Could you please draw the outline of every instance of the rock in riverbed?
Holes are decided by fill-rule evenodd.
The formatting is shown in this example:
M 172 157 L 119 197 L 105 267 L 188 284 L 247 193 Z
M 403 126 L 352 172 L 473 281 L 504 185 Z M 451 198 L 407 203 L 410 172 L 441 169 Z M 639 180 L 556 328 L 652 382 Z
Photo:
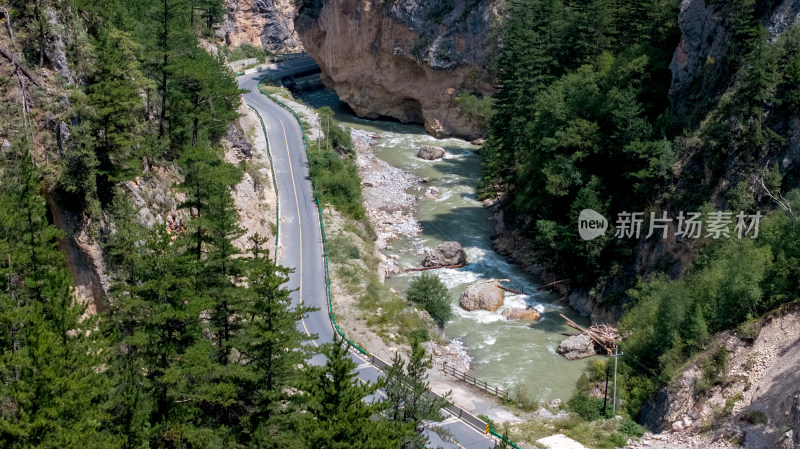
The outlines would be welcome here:
M 461 307 L 467 311 L 486 310 L 494 312 L 504 304 L 504 298 L 505 292 L 499 288 L 496 280 L 491 280 L 471 285 L 464 291 L 459 301 Z
M 434 160 L 442 158 L 445 154 L 444 148 L 435 146 L 422 145 L 420 148 L 417 156 L 422 159 L 427 160 Z
M 578 334 L 570 337 L 561 342 L 556 351 L 557 353 L 562 355 L 569 360 L 574 360 L 591 356 L 596 355 L 595 347 L 594 343 L 590 337 L 584 334 Z
M 462 265 L 467 263 L 467 256 L 462 246 L 458 242 L 452 241 L 446 241 L 439 245 L 433 249 L 428 251 L 422 262 L 423 267 L 436 267 Z
M 438 188 L 434 186 L 430 186 L 426 190 L 424 195 L 426 199 L 434 199 L 438 197 L 440 193 L 440 192 Z
M 502 312 L 503 317 L 507 320 L 539 321 L 541 318 L 541 313 L 532 307 L 529 306 L 525 308 L 511 308 L 507 309 Z

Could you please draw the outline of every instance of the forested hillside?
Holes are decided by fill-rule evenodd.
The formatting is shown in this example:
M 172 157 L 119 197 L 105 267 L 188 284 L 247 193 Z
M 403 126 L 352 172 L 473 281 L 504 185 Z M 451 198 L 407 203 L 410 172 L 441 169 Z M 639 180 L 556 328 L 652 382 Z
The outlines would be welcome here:
M 230 133 L 241 99 L 235 78 L 205 42 L 225 10 L 220 0 L 16 1 L 2 2 L 0 88 L 2 92 L 0 184 L 0 448 L 251 447 L 255 448 L 410 447 L 423 443 L 421 419 L 437 416 L 438 404 L 418 395 L 425 387 L 424 376 L 407 378 L 401 366 L 389 378 L 389 401 L 366 401 L 382 384 L 360 385 L 347 350 L 339 345 L 311 346 L 311 336 L 297 330 L 298 321 L 310 310 L 292 306 L 286 286 L 289 270 L 274 263 L 264 238 L 255 234 L 243 248 L 233 244 L 243 233 L 230 191 L 242 177 L 243 167 L 224 162 L 220 139 Z M 56 215 L 78 219 L 89 238 L 99 243 L 110 281 L 107 294 L 94 306 L 78 299 L 64 248 L 68 239 L 54 224 Z M 176 181 L 159 192 L 146 192 L 156 198 L 173 197 L 186 220 L 173 227 L 161 220 L 146 220 L 133 200 L 133 186 L 142 186 L 164 173 Z M 419 347 L 407 373 L 428 362 Z M 399 413 L 407 401 L 430 406 L 413 412 Z M 324 354 L 326 363 L 313 367 L 308 361 L 315 354 Z
M 664 386 L 691 354 L 706 347 L 712 334 L 736 327 L 798 298 L 800 272 L 798 167 L 797 146 L 800 45 L 800 27 L 774 25 L 793 20 L 776 9 L 780 2 L 747 0 L 682 2 L 674 0 L 630 1 L 563 1 L 511 0 L 502 30 L 503 43 L 496 70 L 500 86 L 486 144 L 483 189 L 487 197 L 501 195 L 507 224 L 523 230 L 535 254 L 535 263 L 556 279 L 569 279 L 571 289 L 586 292 L 599 307 L 622 313 L 623 346 L 629 355 L 624 397 L 628 413 L 634 417 L 655 388 Z M 711 214 L 731 210 L 733 219 L 724 228 L 734 237 L 716 239 L 704 232 L 695 239 L 647 237 L 646 219 L 641 235 L 630 238 L 615 237 L 615 217 L 624 211 L 678 217 L 681 211 Z M 598 239 L 584 240 L 578 234 L 578 214 L 589 208 L 608 218 L 611 229 Z M 734 228 L 737 213 L 764 214 L 757 237 L 737 238 Z M 701 61 L 691 74 L 682 69 L 692 65 L 691 57 Z M 674 235 L 677 220 L 669 225 Z

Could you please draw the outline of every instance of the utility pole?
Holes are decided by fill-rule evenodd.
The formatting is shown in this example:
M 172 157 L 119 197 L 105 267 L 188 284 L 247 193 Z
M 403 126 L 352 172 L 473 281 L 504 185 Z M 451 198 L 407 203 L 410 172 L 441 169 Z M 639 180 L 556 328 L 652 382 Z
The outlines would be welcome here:
M 616 405 L 617 387 L 616 389 L 617 381 L 617 363 L 618 357 L 624 354 L 618 352 L 618 347 L 619 346 L 615 345 L 615 352 L 613 356 L 615 361 L 614 366 L 614 374 L 613 397 L 613 406 L 612 408 L 613 412 L 613 416 L 616 417 Z
M 318 131 L 318 142 L 317 151 L 321 151 L 321 116 L 318 115 L 319 124 Z
M 605 387 L 604 392 L 603 416 L 606 416 L 607 396 L 607 390 L 610 374 L 610 365 L 607 364 L 606 375 Z
M 330 131 L 330 117 L 328 117 L 327 125 L 326 142 L 326 151 L 330 150 L 329 149 Z

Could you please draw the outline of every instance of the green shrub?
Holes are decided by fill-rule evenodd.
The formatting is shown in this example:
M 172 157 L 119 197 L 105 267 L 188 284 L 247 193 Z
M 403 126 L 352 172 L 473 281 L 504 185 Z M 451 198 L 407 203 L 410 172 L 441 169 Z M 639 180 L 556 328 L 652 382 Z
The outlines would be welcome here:
M 621 422 L 618 429 L 622 434 L 627 435 L 633 437 L 641 438 L 645 433 L 646 429 L 632 420 L 628 418 L 624 418 Z
M 739 337 L 745 340 L 754 341 L 758 336 L 760 332 L 761 328 L 761 321 L 757 319 L 749 318 L 748 320 L 740 324 L 737 328 Z
M 410 340 L 417 340 L 421 342 L 425 342 L 430 340 L 430 336 L 429 331 L 426 327 L 420 327 L 414 329 L 410 332 L 408 336 Z
M 604 402 L 602 399 L 591 397 L 584 393 L 576 393 L 567 402 L 568 409 L 585 420 L 590 421 L 596 420 L 604 417 L 603 412 L 603 406 Z M 611 409 L 610 404 L 607 408 L 606 413 L 610 412 Z
M 364 211 L 361 201 L 361 187 L 357 169 L 353 161 L 348 158 L 341 158 L 336 152 L 324 151 L 313 151 L 309 152 L 310 166 L 310 174 L 323 203 L 331 204 L 337 210 L 349 218 L 360 220 L 364 218 Z
M 453 314 L 451 297 L 447 288 L 442 282 L 436 274 L 424 273 L 412 281 L 407 291 L 407 297 L 409 301 L 422 305 L 425 310 L 429 313 L 434 321 L 441 329 L 451 319 Z
M 228 61 L 234 61 L 254 58 L 263 63 L 270 54 L 268 51 L 248 43 L 242 43 L 240 46 L 231 48 L 229 47 L 223 47 L 223 52 L 226 54 Z
M 617 432 L 612 432 L 608 437 L 606 441 L 601 441 L 601 447 L 617 448 L 626 447 L 628 438 L 624 434 Z
M 515 405 L 524 411 L 533 411 L 538 409 L 540 405 L 539 401 L 532 397 L 524 383 L 520 382 L 515 382 L 509 391 L 511 400 L 509 405 Z
M 494 99 L 488 95 L 480 97 L 471 94 L 463 90 L 456 98 L 461 112 L 473 118 L 481 127 L 485 127 L 489 122 L 493 114 Z
M 754 410 L 749 410 L 744 414 L 744 419 L 750 423 L 756 425 L 765 425 L 768 423 L 768 419 L 766 415 L 762 411 Z

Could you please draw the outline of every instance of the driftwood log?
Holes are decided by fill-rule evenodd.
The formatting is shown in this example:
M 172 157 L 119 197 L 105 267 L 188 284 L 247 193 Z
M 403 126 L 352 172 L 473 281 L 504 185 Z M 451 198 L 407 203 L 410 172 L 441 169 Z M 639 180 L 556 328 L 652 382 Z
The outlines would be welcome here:
M 571 280 L 569 279 L 563 279 L 555 281 L 554 281 L 537 288 L 536 287 L 536 291 L 540 291 L 565 282 L 569 282 Z
M 568 325 L 586 335 L 601 349 L 605 351 L 608 355 L 612 354 L 616 346 L 619 339 L 619 335 L 616 329 L 607 325 L 593 325 L 588 328 L 583 328 L 562 314 L 561 317 L 565 319 Z
M 535 291 L 539 291 L 550 288 L 550 287 L 564 282 L 568 282 L 570 279 L 562 279 L 546 284 L 535 289 Z M 503 290 L 511 293 L 523 295 L 527 295 L 529 294 L 521 290 L 516 290 L 505 286 L 497 285 Z

